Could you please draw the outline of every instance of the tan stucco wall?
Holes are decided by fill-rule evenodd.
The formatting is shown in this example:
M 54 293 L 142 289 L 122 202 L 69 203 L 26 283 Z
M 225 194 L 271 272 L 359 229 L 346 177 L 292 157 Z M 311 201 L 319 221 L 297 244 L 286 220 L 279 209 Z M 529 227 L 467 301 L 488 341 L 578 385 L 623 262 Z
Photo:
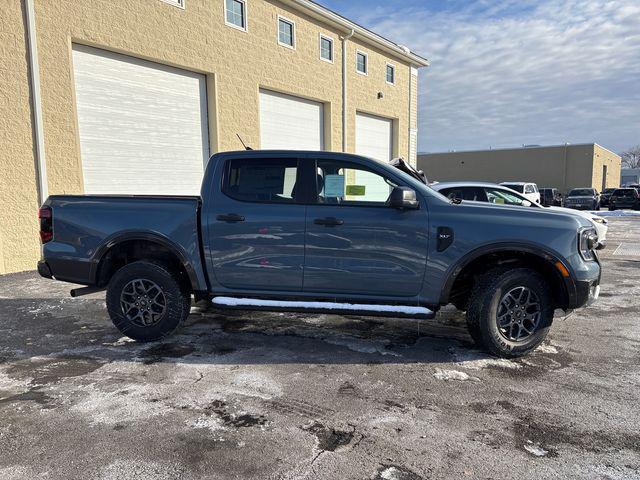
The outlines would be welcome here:
M 37 193 L 35 179 L 35 166 L 31 125 L 30 92 L 23 7 L 19 1 L 1 1 L 0 6 L 0 204 L 2 208 L 0 215 L 0 273 L 29 269 L 33 269 L 39 254 L 37 216 Z
M 35 0 L 36 25 L 38 38 L 45 147 L 49 194 L 83 193 L 83 184 L 78 131 L 75 108 L 72 57 L 72 43 L 85 44 L 207 74 L 211 153 L 242 148 L 236 132 L 251 146 L 259 148 L 259 89 L 264 88 L 316 100 L 325 103 L 325 150 L 342 150 L 342 57 L 340 31 L 276 1 L 252 0 L 247 2 L 248 32 L 243 32 L 224 24 L 224 0 L 187 0 L 185 10 L 157 0 L 55 0 Z M 37 205 L 25 58 L 24 19 L 20 1 L 1 2 L 3 26 L 1 72 L 3 98 L 0 131 L 2 138 L 2 169 L 10 171 L 0 179 L 3 197 L 11 198 L 11 216 L 0 221 L 5 266 L 0 273 L 34 268 L 38 256 L 37 227 L 34 216 Z M 361 111 L 394 119 L 394 154 L 407 157 L 408 153 L 409 84 L 410 66 L 403 59 L 390 57 L 373 46 L 353 38 L 348 45 L 348 128 L 347 151 L 353 152 L 355 141 L 355 113 Z M 293 51 L 277 44 L 277 19 L 278 13 L 294 21 L 296 28 L 296 47 Z M 319 60 L 319 36 L 320 32 L 334 38 L 334 63 Z M 369 74 L 366 78 L 355 72 L 355 48 L 367 51 L 369 55 Z M 386 61 L 396 65 L 396 86 L 388 85 L 385 80 Z M 377 99 L 378 92 L 384 92 L 384 99 Z M 4 95 L 7 87 L 12 95 Z
M 621 157 L 618 155 L 596 144 L 595 147 L 594 166 L 593 171 L 593 184 L 595 188 L 602 189 L 603 183 L 603 167 L 606 166 L 607 170 L 605 184 L 606 188 L 619 187 L 621 178 Z
M 620 157 L 597 145 L 591 144 L 542 147 L 428 154 L 421 154 L 418 158 L 418 167 L 424 170 L 431 181 L 486 181 L 490 182 L 517 181 L 527 181 L 536 183 L 540 187 L 555 187 L 564 192 L 577 187 L 592 187 L 601 190 L 602 162 L 607 162 L 609 171 L 607 186 L 615 186 L 619 183 Z

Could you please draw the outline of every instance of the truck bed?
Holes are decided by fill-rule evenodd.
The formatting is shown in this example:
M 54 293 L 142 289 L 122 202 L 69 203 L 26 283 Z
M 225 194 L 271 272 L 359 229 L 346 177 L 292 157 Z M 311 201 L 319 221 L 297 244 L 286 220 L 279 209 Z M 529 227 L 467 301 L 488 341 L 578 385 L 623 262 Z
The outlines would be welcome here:
M 53 240 L 43 245 L 43 256 L 56 279 L 86 285 L 95 285 L 100 261 L 110 248 L 122 242 L 140 240 L 156 242 L 174 251 L 188 266 L 188 273 L 193 284 L 206 291 L 206 279 L 202 263 L 199 220 L 201 200 L 198 196 L 103 195 L 58 195 L 49 197 L 44 205 L 52 208 L 53 224 Z

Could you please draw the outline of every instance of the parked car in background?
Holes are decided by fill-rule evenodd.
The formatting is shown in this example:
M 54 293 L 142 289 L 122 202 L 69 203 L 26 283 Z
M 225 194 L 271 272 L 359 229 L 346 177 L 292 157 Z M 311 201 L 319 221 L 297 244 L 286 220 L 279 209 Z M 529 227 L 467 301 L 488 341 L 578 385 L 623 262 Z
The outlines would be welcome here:
M 577 209 L 596 210 L 600 210 L 600 196 L 597 190 L 593 188 L 575 188 L 570 191 L 565 199 L 564 206 L 568 208 Z
M 616 189 L 617 188 L 607 188 L 601 192 L 600 197 L 600 206 L 602 207 L 609 206 L 609 200 L 611 196 Z
M 500 185 L 490 183 L 474 182 L 444 182 L 431 185 L 433 189 L 441 193 L 451 199 L 486 202 L 502 205 L 543 208 L 548 210 L 559 211 L 582 217 L 589 220 L 597 230 L 598 236 L 598 249 L 603 249 L 606 245 L 606 240 L 608 229 L 608 222 L 605 218 L 586 211 L 581 211 L 560 207 L 546 207 L 532 202 L 522 194 Z
M 541 205 L 546 206 L 554 206 L 563 207 L 563 197 L 561 192 L 556 188 L 542 188 L 538 191 L 540 191 Z
M 466 311 L 469 333 L 479 346 L 496 355 L 510 358 L 524 355 L 542 343 L 552 324 L 555 309 L 574 310 L 598 298 L 601 274 L 597 233 L 588 220 L 572 214 L 449 200 L 406 172 L 372 159 L 340 153 L 303 151 L 245 151 L 218 153 L 208 161 L 200 197 L 152 196 L 65 195 L 49 197 L 39 211 L 43 257 L 37 268 L 42 276 L 89 286 L 74 291 L 77 296 L 106 288 L 106 307 L 115 326 L 125 335 L 139 341 L 156 341 L 174 332 L 189 315 L 192 295 L 198 300 L 209 299 L 218 307 L 309 312 L 355 313 L 432 319 L 441 306 L 451 303 Z
M 609 210 L 612 211 L 619 209 L 623 209 L 627 208 L 636 210 L 640 209 L 640 192 L 634 188 L 622 188 L 614 190 L 609 200 Z
M 535 183 L 521 182 L 503 182 L 499 185 L 505 186 L 515 191 L 520 193 L 526 197 L 526 198 L 535 203 L 541 203 L 541 198 L 540 193 L 536 184 Z

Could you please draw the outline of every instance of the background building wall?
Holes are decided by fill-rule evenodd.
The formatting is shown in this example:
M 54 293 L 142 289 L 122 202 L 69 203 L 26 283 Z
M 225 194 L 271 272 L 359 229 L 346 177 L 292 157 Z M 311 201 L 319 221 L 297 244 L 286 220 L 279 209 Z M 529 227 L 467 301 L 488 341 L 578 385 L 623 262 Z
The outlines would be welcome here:
M 40 71 L 44 137 L 49 194 L 83 194 L 83 179 L 74 91 L 72 44 L 83 44 L 205 74 L 207 78 L 210 152 L 243 149 L 236 133 L 251 147 L 260 148 L 259 107 L 259 89 L 264 88 L 322 102 L 325 107 L 325 150 L 342 150 L 342 62 L 341 31 L 275 0 L 252 0 L 247 3 L 247 32 L 225 25 L 224 0 L 188 0 L 184 9 L 156 0 L 117 1 L 111 0 L 34 0 Z M 0 218 L 4 265 L 0 273 L 34 268 L 39 251 L 36 220 L 37 202 L 24 19 L 24 0 L 0 2 L 0 63 L 0 80 L 3 92 L 0 123 L 0 139 L 3 147 L 0 155 L 2 199 L 10 214 Z M 355 113 L 362 111 L 394 119 L 394 154 L 408 157 L 409 64 L 355 38 L 348 44 L 348 131 L 347 152 L 355 148 Z M 293 50 L 279 45 L 277 39 L 279 14 L 295 22 L 296 46 Z M 328 63 L 319 59 L 319 33 L 334 39 L 334 62 Z M 369 76 L 363 77 L 355 72 L 355 48 L 366 50 L 369 55 Z M 385 80 L 386 61 L 396 65 L 396 86 L 388 85 Z M 379 91 L 384 92 L 384 99 L 376 98 Z
M 540 147 L 426 154 L 419 154 L 418 159 L 418 167 L 423 170 L 431 181 L 485 181 L 499 183 L 505 181 L 528 181 L 536 183 L 540 187 L 555 187 L 565 192 L 573 188 L 591 186 L 600 190 L 602 179 L 602 167 L 605 163 L 608 169 L 607 186 L 617 186 L 619 182 L 620 157 L 597 145 L 592 144 Z
M 18 1 L 2 1 L 0 5 L 0 203 L 2 210 L 0 217 L 0 273 L 36 268 L 34 261 L 39 255 L 37 212 L 38 204 L 32 130 L 32 114 L 30 104 L 30 89 L 23 4 Z

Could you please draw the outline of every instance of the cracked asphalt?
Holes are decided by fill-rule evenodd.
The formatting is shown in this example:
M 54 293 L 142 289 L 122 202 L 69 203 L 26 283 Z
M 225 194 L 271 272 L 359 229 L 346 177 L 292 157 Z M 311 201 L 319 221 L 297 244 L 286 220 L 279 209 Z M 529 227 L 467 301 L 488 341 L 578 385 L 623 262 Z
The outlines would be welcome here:
M 466 332 L 463 314 L 446 307 L 434 320 L 422 321 L 345 316 L 224 311 L 194 307 L 186 326 L 176 335 L 160 343 L 137 344 L 121 337 L 106 316 L 103 293 L 72 300 L 67 293 L 72 286 L 39 278 L 34 272 L 0 276 L 0 479 L 380 479 L 388 480 L 521 478 L 640 479 L 640 257 L 614 254 L 620 245 L 640 245 L 640 218 L 613 218 L 611 222 L 609 246 L 601 255 L 605 267 L 600 302 L 565 318 L 556 318 L 546 343 L 528 357 L 514 361 L 495 359 L 476 350 Z

